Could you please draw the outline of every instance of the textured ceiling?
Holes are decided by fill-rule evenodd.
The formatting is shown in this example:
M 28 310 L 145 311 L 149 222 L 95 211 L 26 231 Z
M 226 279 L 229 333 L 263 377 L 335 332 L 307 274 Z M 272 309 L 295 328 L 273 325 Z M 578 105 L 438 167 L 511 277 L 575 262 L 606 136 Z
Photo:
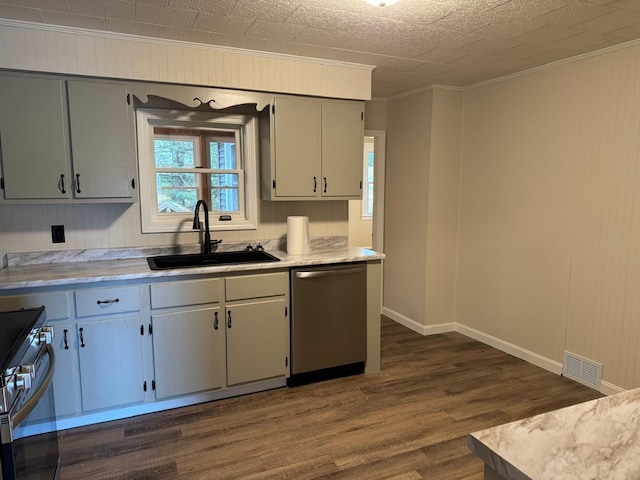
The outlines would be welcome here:
M 0 18 L 4 18 L 111 31 L 280 53 L 374 65 L 372 92 L 374 97 L 388 97 L 432 84 L 464 86 L 639 38 L 640 34 L 640 0 L 400 0 L 397 4 L 384 7 L 369 6 L 364 0 L 0 0 Z

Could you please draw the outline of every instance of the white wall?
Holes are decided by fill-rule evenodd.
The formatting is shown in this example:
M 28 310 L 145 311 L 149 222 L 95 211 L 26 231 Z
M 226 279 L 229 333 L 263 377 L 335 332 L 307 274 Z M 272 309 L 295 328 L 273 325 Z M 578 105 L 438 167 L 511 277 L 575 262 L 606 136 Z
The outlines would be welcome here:
M 457 308 L 458 322 L 560 363 L 565 349 L 603 364 L 603 381 L 624 388 L 640 387 L 640 201 L 640 47 L 632 46 L 466 91 L 465 102 Z
M 370 99 L 370 69 L 362 66 L 246 51 L 87 30 L 11 21 L 0 20 L 0 68 L 154 81 L 344 98 Z M 0 205 L 0 258 L 9 252 L 139 246 L 197 242 L 197 234 L 140 234 L 139 205 Z M 286 233 L 286 216 L 291 215 L 308 215 L 310 219 L 310 235 L 315 236 L 347 236 L 348 202 L 269 202 L 259 201 L 259 227 L 257 231 L 226 232 L 215 236 L 229 241 L 276 238 Z M 50 225 L 65 224 L 67 243 L 51 244 Z
M 395 312 L 395 319 L 406 318 L 421 325 L 425 324 L 425 285 L 429 164 L 433 92 L 429 90 L 388 102 L 388 115 L 385 204 L 385 252 L 383 302 L 386 311 Z
M 139 203 L 135 204 L 61 205 L 22 205 L 0 206 L 0 247 L 5 251 L 1 254 L 24 252 L 147 246 L 160 246 L 180 244 L 194 244 L 198 242 L 198 232 L 154 234 L 141 234 Z M 310 236 L 346 236 L 348 231 L 348 203 L 344 201 L 314 202 L 277 202 L 259 201 L 259 229 L 234 232 L 212 232 L 212 238 L 220 238 L 227 242 L 234 242 L 282 238 L 286 233 L 286 218 L 290 215 L 304 215 L 310 218 Z M 51 225 L 65 225 L 66 243 L 51 244 Z
M 424 324 L 428 326 L 447 324 L 455 321 L 456 264 L 457 260 L 458 236 L 459 192 L 463 115 L 463 91 L 438 88 L 434 88 L 433 93 L 429 174 L 426 257 L 425 302 L 426 314 Z
M 463 93 L 458 89 L 435 88 L 390 101 L 388 107 L 388 125 L 385 204 L 385 228 L 384 313 L 423 334 L 451 329 L 455 321 L 455 279 L 457 255 L 459 186 L 463 116 Z

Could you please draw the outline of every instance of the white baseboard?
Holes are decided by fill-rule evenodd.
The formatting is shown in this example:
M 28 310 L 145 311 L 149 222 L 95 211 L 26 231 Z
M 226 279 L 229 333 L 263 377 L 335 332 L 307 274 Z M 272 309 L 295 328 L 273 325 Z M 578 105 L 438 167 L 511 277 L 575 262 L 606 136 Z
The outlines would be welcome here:
M 400 324 L 424 336 L 455 331 L 455 323 L 450 323 L 425 326 L 405 316 L 383 306 L 381 313 Z
M 619 387 L 608 382 L 602 381 L 601 380 L 600 387 L 600 392 L 608 396 L 608 395 L 612 395 L 626 391 L 626 389 Z
M 466 326 L 456 323 L 456 331 L 462 334 L 514 356 L 558 375 L 562 373 L 562 363 L 549 359 L 526 349 Z
M 531 351 L 500 339 L 459 323 L 455 322 L 426 326 L 392 310 L 382 307 L 382 314 L 402 325 L 424 336 L 455 331 L 473 339 L 507 353 L 553 373 L 558 375 L 562 374 L 563 368 L 563 364 L 550 359 Z M 601 381 L 600 392 L 606 395 L 616 394 L 625 391 L 625 389 L 605 381 Z

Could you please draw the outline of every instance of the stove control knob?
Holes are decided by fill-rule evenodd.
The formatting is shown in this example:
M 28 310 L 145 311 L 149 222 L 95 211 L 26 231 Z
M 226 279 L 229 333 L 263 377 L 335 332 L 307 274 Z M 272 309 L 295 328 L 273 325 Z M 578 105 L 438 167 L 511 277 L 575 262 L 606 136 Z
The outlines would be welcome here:
M 21 372 L 15 374 L 14 381 L 14 385 L 17 390 L 26 390 L 31 388 L 33 375 L 31 372 Z
M 54 330 L 52 326 L 48 326 L 46 327 L 42 327 L 39 332 L 38 335 L 38 341 L 40 345 L 45 344 L 50 344 L 52 343 L 52 339 L 54 335 Z

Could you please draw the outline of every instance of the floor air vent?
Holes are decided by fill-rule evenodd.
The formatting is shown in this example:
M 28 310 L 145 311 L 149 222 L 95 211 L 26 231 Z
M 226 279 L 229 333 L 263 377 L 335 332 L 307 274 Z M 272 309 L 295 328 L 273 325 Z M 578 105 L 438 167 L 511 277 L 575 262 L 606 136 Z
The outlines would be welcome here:
M 569 352 L 565 352 L 564 357 L 563 375 L 571 379 L 598 390 L 600 389 L 602 365 L 580 356 Z

